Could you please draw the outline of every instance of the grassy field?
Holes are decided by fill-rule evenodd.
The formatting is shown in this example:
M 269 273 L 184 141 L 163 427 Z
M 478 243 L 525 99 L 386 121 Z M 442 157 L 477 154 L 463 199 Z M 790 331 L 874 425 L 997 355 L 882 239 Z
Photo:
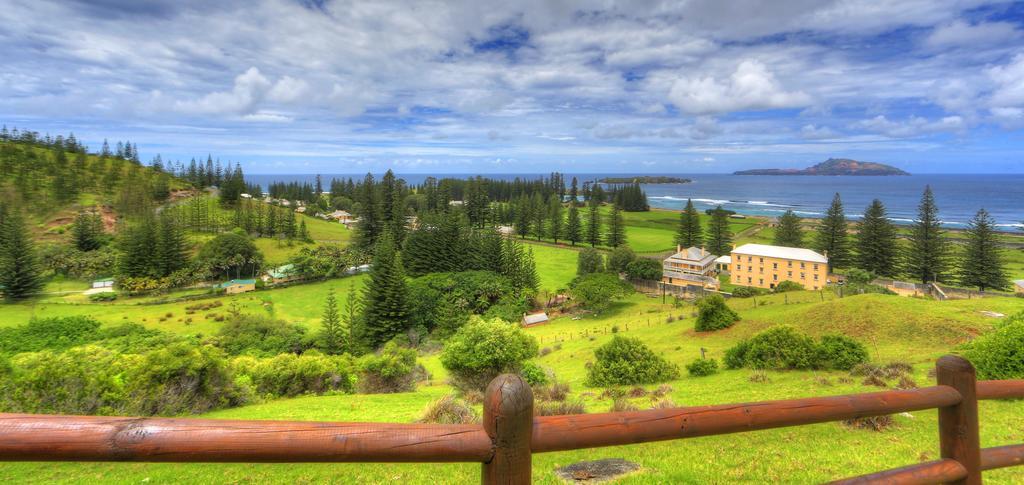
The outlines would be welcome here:
M 790 295 L 790 305 L 779 295 L 758 299 L 766 303 L 753 306 L 750 299 L 731 301 L 744 320 L 726 331 L 704 336 L 693 331 L 692 306 L 677 307 L 658 298 L 634 295 L 600 315 L 576 320 L 561 318 L 548 325 L 527 330 L 553 351 L 536 361 L 572 386 L 574 397 L 583 400 L 589 412 L 606 412 L 612 402 L 597 389 L 584 386 L 585 363 L 593 358 L 593 350 L 611 338 L 610 327 L 616 324 L 622 334 L 639 338 L 674 363 L 683 365 L 698 356 L 700 347 L 717 359 L 734 342 L 776 323 L 789 323 L 811 334 L 843 332 L 867 343 L 875 360 L 886 362 L 898 359 L 914 364 L 914 379 L 923 386 L 935 358 L 971 336 L 990 329 L 997 320 L 981 315 L 982 310 L 1009 312 L 1024 308 L 1022 301 L 1010 298 L 944 302 L 935 302 L 880 295 L 865 295 L 840 299 L 811 292 Z M 817 482 L 937 458 L 938 452 L 935 411 L 922 411 L 896 417 L 896 427 L 882 432 L 859 430 L 831 423 L 734 435 L 535 455 L 533 479 L 538 483 L 558 483 L 552 472 L 556 467 L 587 459 L 621 457 L 640 463 L 644 469 L 619 483 Z M 414 483 L 462 483 L 478 481 L 479 466 L 471 464 L 434 465 L 385 464 L 379 465 L 93 464 L 10 463 L 0 469 L 0 476 L 20 482 L 80 482 L 85 480 L 164 483 L 284 483 L 307 482 L 374 483 L 397 480 Z M 206 417 L 221 419 L 272 419 L 413 422 L 428 403 L 450 392 L 436 354 L 422 358 L 434 376 L 414 393 L 387 395 L 337 395 L 281 400 L 210 413 Z M 751 383 L 749 370 L 729 370 L 707 378 L 683 377 L 671 382 L 670 398 L 678 405 L 700 405 L 873 391 L 877 388 L 842 380 L 843 372 L 770 372 L 768 383 Z M 993 446 L 1024 441 L 1021 402 L 982 402 L 982 446 Z M 1004 470 L 985 475 L 990 483 L 1021 483 L 1020 471 Z M 297 309 L 305 305 L 297 301 L 287 312 L 293 318 L 310 314 Z M 639 408 L 651 406 L 650 397 L 632 399 Z M 669 315 L 680 319 L 667 323 Z M 851 453 L 822 450 L 847 450 Z

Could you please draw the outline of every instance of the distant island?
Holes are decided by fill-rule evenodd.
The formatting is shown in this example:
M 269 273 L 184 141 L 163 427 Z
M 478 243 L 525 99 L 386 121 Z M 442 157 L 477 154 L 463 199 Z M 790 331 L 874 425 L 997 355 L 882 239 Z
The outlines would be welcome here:
M 651 184 L 665 184 L 690 183 L 691 179 L 665 176 L 637 176 L 633 177 L 606 177 L 598 180 L 599 183 L 612 184 L 626 184 L 630 183 Z
M 895 167 L 879 163 L 858 161 L 850 159 L 828 159 L 826 161 L 805 169 L 754 169 L 734 172 L 733 175 L 840 175 L 863 176 L 877 176 L 910 175 L 909 173 Z

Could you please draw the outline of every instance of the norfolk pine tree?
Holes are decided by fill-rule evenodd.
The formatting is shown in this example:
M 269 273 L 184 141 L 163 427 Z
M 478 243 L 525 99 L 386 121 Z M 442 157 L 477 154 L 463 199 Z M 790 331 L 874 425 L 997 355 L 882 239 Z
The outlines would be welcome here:
M 587 221 L 586 242 L 595 248 L 601 241 L 601 221 L 599 203 L 592 199 L 590 200 L 587 216 Z
M 41 276 L 41 270 L 33 242 L 28 232 L 22 217 L 17 211 L 5 211 L 0 217 L 3 221 L 0 225 L 0 282 L 5 299 L 9 302 L 19 301 L 38 294 L 44 285 Z
M 579 213 L 575 203 L 572 203 L 569 208 L 568 213 L 566 226 L 565 237 L 573 246 L 582 240 L 582 228 Z
M 879 276 L 894 277 L 900 273 L 899 249 L 897 245 L 897 231 L 895 226 L 887 216 L 886 210 L 881 200 L 875 199 L 866 209 L 856 236 L 856 263 L 859 268 Z
M 700 222 L 700 216 L 691 199 L 688 199 L 685 209 L 681 212 L 679 225 L 676 236 L 676 244 L 684 248 L 695 247 L 701 247 L 704 243 L 704 237 Z
M 930 185 L 926 187 L 919 205 L 919 214 L 913 225 L 909 239 L 910 245 L 906 260 L 908 273 L 925 283 L 936 281 L 941 282 L 946 280 L 947 267 L 948 244 L 944 236 L 939 219 L 938 211 Z
M 1000 248 L 994 228 L 996 222 L 985 209 L 980 209 L 972 219 L 966 232 L 967 238 L 961 263 L 961 269 L 959 280 L 963 286 L 976 287 L 981 291 L 988 289 L 1003 290 L 1009 285 Z
M 710 252 L 716 255 L 723 255 L 731 253 L 732 239 L 732 233 L 729 227 L 728 213 L 719 205 L 712 213 L 711 220 L 709 224 L 706 243 Z
M 606 238 L 606 242 L 609 247 L 616 248 L 622 245 L 626 244 L 626 237 L 624 221 L 618 204 L 613 204 L 608 217 L 608 230 Z
M 321 330 L 320 334 L 321 346 L 321 350 L 326 353 L 332 355 L 337 355 L 346 351 L 348 346 L 348 337 L 345 329 L 342 324 L 341 317 L 339 313 L 335 296 L 333 291 L 330 291 L 327 296 L 321 321 Z
M 774 239 L 773 244 L 777 246 L 792 247 L 797 248 L 802 247 L 803 241 L 803 235 L 800 227 L 801 219 L 791 210 L 787 210 L 783 215 L 779 217 Z
M 846 268 L 851 261 L 847 224 L 840 195 L 836 193 L 830 206 L 824 218 L 820 221 L 815 238 L 815 248 L 826 254 L 830 268 Z
M 369 349 L 375 349 L 405 330 L 409 324 L 409 307 L 407 299 L 407 290 L 399 254 L 389 232 L 384 232 L 377 244 L 368 280 L 363 293 L 364 310 L 362 315 L 359 336 L 361 344 Z

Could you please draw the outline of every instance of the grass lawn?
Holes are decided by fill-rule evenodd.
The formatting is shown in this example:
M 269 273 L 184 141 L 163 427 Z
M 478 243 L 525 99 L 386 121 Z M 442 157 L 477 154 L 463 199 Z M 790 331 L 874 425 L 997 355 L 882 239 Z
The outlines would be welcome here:
M 547 325 L 527 330 L 552 350 L 537 362 L 571 385 L 573 398 L 581 399 L 590 413 L 607 411 L 611 403 L 598 389 L 585 386 L 585 363 L 593 358 L 593 350 L 611 338 L 610 327 L 617 324 L 621 333 L 639 339 L 680 367 L 697 357 L 701 347 L 716 359 L 735 342 L 773 324 L 788 323 L 815 335 L 838 331 L 867 342 L 874 359 L 884 362 L 899 359 L 914 364 L 913 378 L 923 386 L 931 381 L 926 374 L 936 358 L 973 334 L 990 329 L 997 320 L 980 315 L 981 310 L 1008 312 L 1024 308 L 1021 301 L 1013 298 L 937 302 L 881 295 L 865 295 L 841 299 L 812 292 L 790 294 L 790 305 L 780 294 L 761 298 L 755 307 L 750 299 L 729 301 L 744 319 L 729 330 L 706 335 L 694 333 L 691 305 L 662 304 L 660 299 L 634 295 L 600 315 L 574 320 L 564 316 Z M 643 469 L 617 483 L 718 483 L 722 482 L 813 483 L 938 458 L 936 411 L 921 411 L 895 417 L 896 427 L 880 432 L 852 429 L 837 422 L 732 435 L 534 455 L 533 480 L 538 483 L 557 483 L 552 470 L 576 461 L 620 457 L 640 463 Z M 15 481 L 64 482 L 99 481 L 169 483 L 302 482 L 378 483 L 389 481 L 408 483 L 439 483 L 463 483 L 479 481 L 479 464 L 272 464 L 9 463 L 0 469 L 0 476 Z M 279 400 L 210 413 L 204 417 L 220 419 L 247 419 L 414 422 L 428 403 L 450 392 L 436 354 L 421 359 L 434 375 L 415 392 L 389 395 L 336 395 Z M 727 370 L 703 379 L 684 376 L 671 382 L 670 399 L 679 406 L 701 405 L 876 391 L 856 380 L 840 380 L 842 372 L 768 372 L 770 382 L 750 382 L 750 370 Z M 1021 402 L 981 402 L 983 447 L 1024 442 Z M 1011 469 L 986 473 L 989 483 L 1020 483 L 1021 471 Z M 305 302 L 297 301 L 287 311 L 292 318 L 316 312 L 301 310 Z M 630 400 L 640 408 L 650 407 L 652 399 L 645 397 Z M 275 312 L 284 313 L 284 298 L 276 299 Z M 309 289 L 311 285 L 278 291 Z M 668 324 L 668 314 L 680 319 Z

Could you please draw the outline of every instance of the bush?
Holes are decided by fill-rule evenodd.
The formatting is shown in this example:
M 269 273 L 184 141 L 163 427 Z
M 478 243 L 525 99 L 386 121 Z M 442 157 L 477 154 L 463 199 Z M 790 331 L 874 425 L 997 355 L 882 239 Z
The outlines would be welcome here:
M 557 416 L 561 415 L 586 414 L 585 403 L 581 400 L 575 400 L 569 401 L 563 400 L 561 401 L 540 401 L 535 403 L 534 416 Z
M 774 291 L 776 293 L 781 293 L 793 291 L 801 291 L 806 290 L 804 286 L 798 282 L 785 280 L 781 282 L 775 286 Z
M 72 317 L 56 317 L 30 320 L 26 325 L 0 329 L 0 353 L 34 352 L 46 349 L 62 350 L 94 341 L 100 338 L 98 334 L 100 323 L 91 317 L 76 316 Z
M 746 366 L 746 355 L 750 348 L 750 340 L 742 340 L 732 347 L 726 350 L 723 360 L 723 363 L 727 369 L 738 369 Z
M 520 371 L 525 361 L 538 355 L 538 346 L 535 338 L 527 334 L 517 325 L 498 320 L 489 321 L 474 317 L 451 337 L 442 351 L 441 364 L 451 373 L 454 385 L 461 390 L 483 390 L 491 380 L 501 373 L 515 373 Z
M 818 350 L 813 339 L 800 333 L 788 326 L 779 326 L 767 330 L 756 335 L 744 344 L 739 344 L 746 347 L 742 357 L 745 366 L 757 369 L 806 369 L 815 368 L 818 355 Z
M 389 393 L 406 392 L 415 390 L 416 350 L 401 347 L 393 342 L 388 342 L 378 353 L 365 356 L 360 360 L 358 386 L 361 393 Z
M 544 369 L 535 363 L 531 362 L 524 362 L 519 373 L 530 386 L 542 386 L 547 384 L 549 380 L 547 373 Z
M 650 280 L 660 280 L 662 276 L 662 262 L 657 260 L 646 258 L 638 258 L 628 264 L 625 271 L 628 277 L 633 279 Z
M 89 300 L 92 302 L 104 302 L 115 301 L 118 296 L 116 292 L 103 292 L 101 293 L 96 293 L 89 295 Z
M 582 277 L 591 274 L 604 271 L 604 259 L 603 255 L 593 248 L 585 248 L 579 252 L 578 256 L 576 277 Z
M 690 375 L 695 377 L 699 377 L 712 375 L 718 372 L 718 362 L 714 359 L 698 358 L 685 367 Z
M 841 335 L 826 335 L 820 338 L 819 349 L 818 365 L 823 368 L 839 370 L 851 370 L 855 365 L 867 362 L 869 358 L 868 352 L 864 345 L 848 337 Z
M 217 345 L 232 355 L 249 355 L 265 357 L 269 357 L 282 353 L 290 353 L 299 354 L 311 347 L 312 342 L 307 339 L 305 327 L 258 315 L 239 315 L 228 320 L 221 329 L 217 338 Z
M 575 279 L 570 286 L 570 291 L 575 300 L 584 308 L 596 311 L 600 311 L 609 307 L 614 300 L 630 294 L 633 290 L 632 286 L 621 280 L 615 274 L 605 273 L 594 273 Z
M 289 397 L 307 394 L 321 394 L 333 391 L 351 393 L 354 389 L 355 378 L 354 374 L 355 364 L 351 356 L 346 354 L 331 356 L 312 351 L 302 355 L 281 354 L 271 358 L 259 358 L 246 356 L 236 358 L 230 362 L 237 381 L 249 384 L 260 395 L 271 397 Z
M 975 367 L 979 379 L 1024 379 L 1024 321 L 1024 311 L 1008 318 L 994 331 L 981 336 L 962 347 L 964 357 L 971 361 Z
M 762 332 L 747 340 L 742 341 L 726 351 L 724 362 L 726 367 L 732 369 L 747 367 L 758 369 L 818 369 L 853 370 L 854 376 L 870 365 L 865 363 L 868 358 L 868 353 L 862 344 L 845 336 L 826 335 L 818 342 L 788 326 L 778 326 Z
M 466 322 L 470 314 L 483 314 L 496 305 L 515 307 L 513 319 L 518 319 L 524 310 L 521 304 L 524 300 L 508 278 L 490 271 L 468 271 L 449 273 L 433 273 L 411 280 L 408 285 L 408 299 L 413 317 L 413 326 L 421 326 L 432 332 L 436 331 L 442 338 L 447 338 Z
M 608 257 L 607 262 L 608 270 L 617 273 L 621 273 L 626 272 L 628 265 L 636 259 L 635 253 L 627 246 L 623 245 L 613 249 Z
M 677 378 L 679 374 L 678 368 L 653 352 L 638 339 L 614 335 L 610 342 L 598 348 L 595 352 L 596 361 L 588 372 L 588 385 L 593 386 L 626 385 L 653 384 L 663 382 Z
M 701 299 L 697 302 L 698 314 L 694 329 L 699 332 L 720 330 L 730 327 L 736 322 L 740 320 L 739 315 L 726 305 L 725 299 L 721 295 L 715 294 L 711 294 Z
M 640 408 L 625 398 L 618 398 L 613 400 L 612 406 L 610 407 L 609 412 L 615 413 L 616 412 L 621 412 L 638 411 Z
M 127 355 L 123 357 L 128 363 L 126 372 L 115 378 L 122 378 L 130 414 L 163 415 L 197 414 L 216 409 L 241 405 L 247 400 L 247 394 L 235 382 L 230 372 L 222 350 L 208 345 L 197 346 L 186 343 L 175 343 L 166 348 L 147 352 L 138 356 Z
M 474 424 L 480 422 L 480 418 L 475 409 L 463 401 L 452 395 L 447 395 L 429 404 L 418 421 L 422 423 L 451 424 Z
M 767 290 L 756 287 L 740 286 L 733 289 L 731 293 L 733 297 L 742 298 L 747 298 L 762 295 L 767 293 Z
M 549 385 L 533 387 L 534 394 L 536 399 L 548 401 L 565 401 L 567 398 L 571 390 L 569 384 L 556 381 L 554 381 Z

